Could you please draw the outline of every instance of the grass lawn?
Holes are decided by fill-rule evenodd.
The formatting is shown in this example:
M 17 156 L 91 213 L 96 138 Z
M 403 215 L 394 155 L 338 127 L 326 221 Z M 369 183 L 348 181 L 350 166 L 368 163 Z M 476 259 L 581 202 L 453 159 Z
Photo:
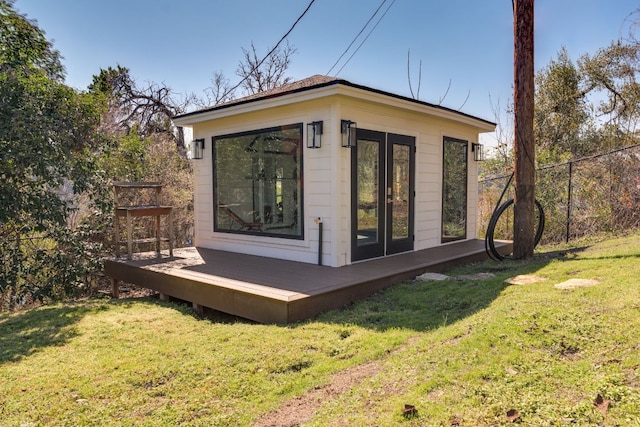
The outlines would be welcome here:
M 640 426 L 640 233 L 628 237 L 574 246 L 542 249 L 533 262 L 478 263 L 446 272 L 455 277 L 491 272 L 495 277 L 402 283 L 348 308 L 326 313 L 315 319 L 289 326 L 261 325 L 240 321 L 214 321 L 197 318 L 187 306 L 150 299 L 113 300 L 101 299 L 43 307 L 0 316 L 0 426 L 219 426 L 296 425 L 291 419 L 308 426 L 420 426 L 569 425 Z M 553 285 L 574 278 L 599 280 L 595 286 L 570 290 L 557 290 Z M 522 274 L 535 275 L 546 280 L 527 285 L 508 285 L 504 280 Z M 278 418 L 278 408 L 289 417 Z

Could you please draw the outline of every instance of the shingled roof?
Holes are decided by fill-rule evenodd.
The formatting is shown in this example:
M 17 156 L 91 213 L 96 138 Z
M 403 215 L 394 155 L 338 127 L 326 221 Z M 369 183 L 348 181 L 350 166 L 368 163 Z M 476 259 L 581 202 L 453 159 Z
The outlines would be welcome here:
M 313 76 L 277 87 L 266 91 L 236 99 L 210 107 L 176 116 L 174 118 L 183 118 L 214 111 L 261 100 L 283 96 L 290 94 L 314 89 L 339 84 L 368 91 L 374 93 L 384 95 L 441 110 L 450 112 L 495 126 L 495 123 L 439 105 L 429 103 L 356 84 L 350 82 L 339 78 L 322 75 L 313 75 Z
M 337 78 L 318 74 L 307 78 L 286 84 L 269 90 L 230 101 L 228 103 L 242 103 L 243 101 L 261 98 L 268 98 L 276 95 L 298 91 L 314 87 L 324 86 L 331 83 L 341 81 Z

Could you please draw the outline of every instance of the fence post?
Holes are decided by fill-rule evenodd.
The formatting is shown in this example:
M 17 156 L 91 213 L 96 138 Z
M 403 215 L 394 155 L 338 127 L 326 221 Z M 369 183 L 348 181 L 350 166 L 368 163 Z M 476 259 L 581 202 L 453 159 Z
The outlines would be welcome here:
M 569 161 L 569 169 L 568 190 L 567 207 L 566 226 L 566 230 L 565 243 L 569 242 L 570 235 L 571 215 L 572 190 L 572 179 L 573 161 Z

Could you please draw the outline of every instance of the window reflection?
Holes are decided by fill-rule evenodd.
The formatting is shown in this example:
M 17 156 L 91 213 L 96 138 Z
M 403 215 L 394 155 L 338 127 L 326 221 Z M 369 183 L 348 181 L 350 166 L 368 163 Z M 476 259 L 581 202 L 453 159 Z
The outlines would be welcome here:
M 291 125 L 217 137 L 213 140 L 214 160 L 214 176 L 215 230 L 240 233 L 273 235 L 279 237 L 302 238 L 302 192 L 301 188 L 302 140 L 302 124 Z
M 450 138 L 445 137 L 443 147 L 443 179 L 442 242 L 466 239 L 467 200 L 467 141 Z

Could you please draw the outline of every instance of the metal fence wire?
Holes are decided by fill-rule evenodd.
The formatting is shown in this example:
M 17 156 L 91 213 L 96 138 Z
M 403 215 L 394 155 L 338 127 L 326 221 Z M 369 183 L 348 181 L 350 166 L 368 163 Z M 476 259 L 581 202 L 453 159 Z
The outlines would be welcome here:
M 640 228 L 640 143 L 604 153 L 559 164 L 539 168 L 536 172 L 536 198 L 543 206 L 546 215 L 546 222 L 542 243 L 558 243 L 591 234 L 606 232 L 619 232 Z M 484 236 L 495 205 L 509 179 L 509 174 L 479 180 L 478 231 Z M 512 239 L 512 212 L 510 219 L 508 214 L 501 222 L 496 232 L 496 239 Z M 513 184 L 506 192 L 504 201 L 513 197 Z

